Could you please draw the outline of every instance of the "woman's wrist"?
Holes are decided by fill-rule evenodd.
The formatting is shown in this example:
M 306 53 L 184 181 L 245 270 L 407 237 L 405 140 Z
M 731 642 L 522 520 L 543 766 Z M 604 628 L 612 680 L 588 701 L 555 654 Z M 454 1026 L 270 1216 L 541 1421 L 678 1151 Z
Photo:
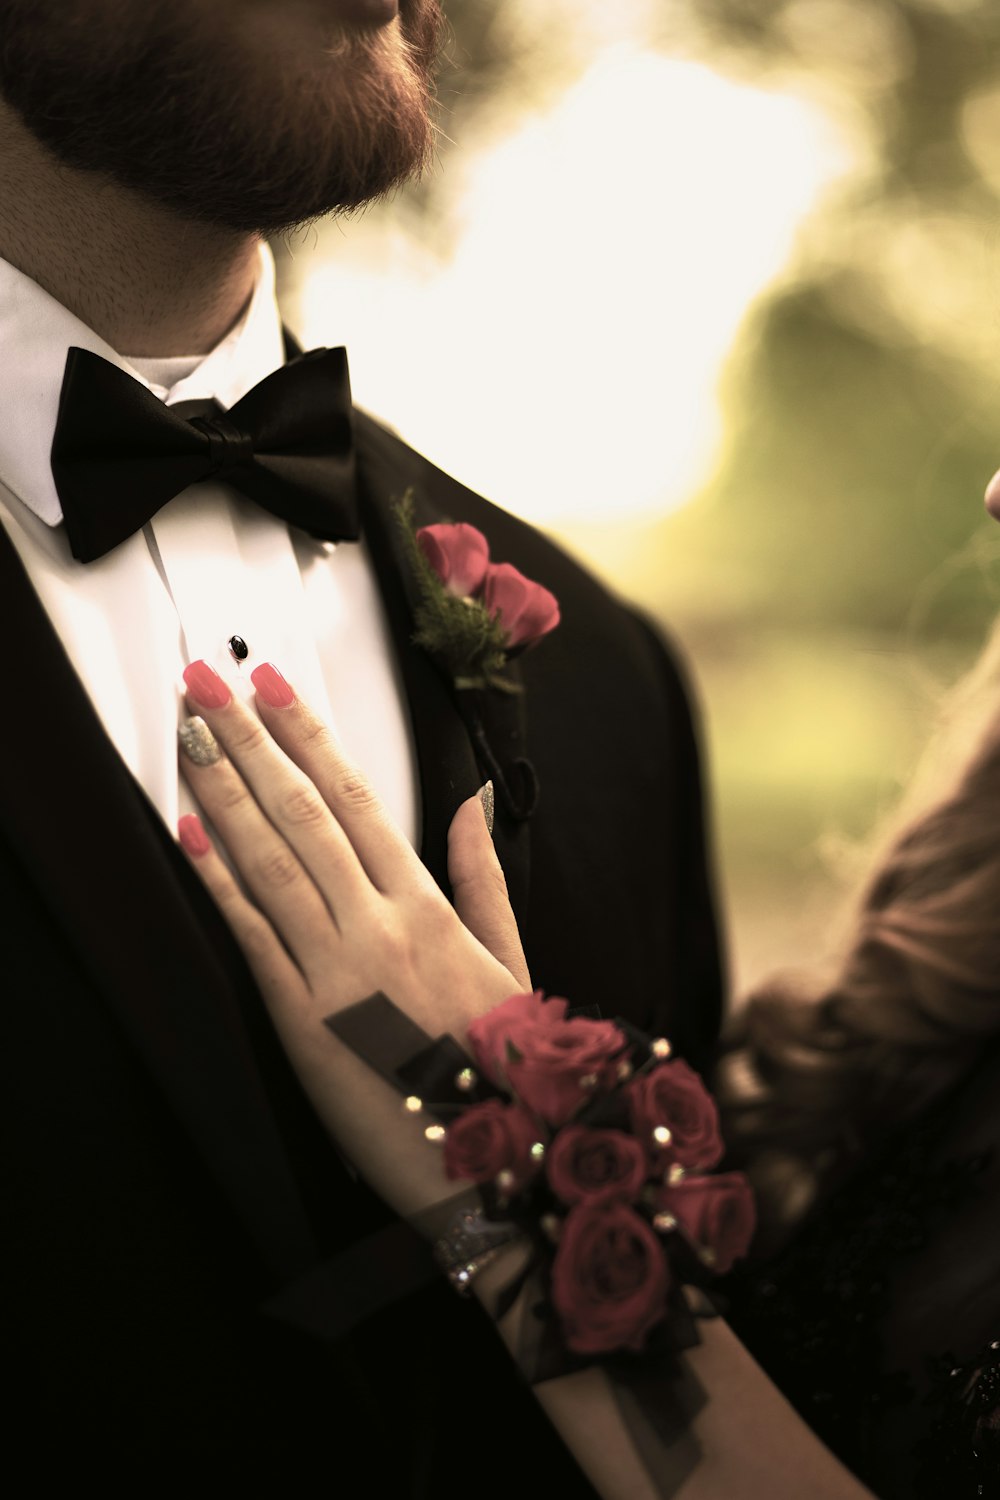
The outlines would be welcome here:
M 506 1289 L 523 1274 L 531 1258 L 532 1248 L 527 1236 L 519 1236 L 499 1249 L 489 1263 L 482 1268 L 473 1280 L 471 1289 L 482 1307 L 497 1324 L 503 1338 L 512 1352 L 516 1353 L 524 1309 L 520 1298 L 501 1313 L 498 1304 Z

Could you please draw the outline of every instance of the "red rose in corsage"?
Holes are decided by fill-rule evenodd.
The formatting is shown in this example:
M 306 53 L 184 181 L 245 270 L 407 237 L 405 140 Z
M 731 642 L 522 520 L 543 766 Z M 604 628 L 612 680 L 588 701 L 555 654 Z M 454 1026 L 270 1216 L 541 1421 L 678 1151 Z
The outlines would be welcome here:
M 616 1129 L 595 1129 L 577 1125 L 568 1125 L 558 1133 L 546 1159 L 546 1170 L 552 1190 L 563 1203 L 569 1205 L 584 1202 L 596 1203 L 617 1199 L 630 1203 L 638 1200 L 648 1173 L 645 1154 L 640 1144 L 634 1137 Z
M 415 610 L 416 643 L 428 652 L 460 689 L 493 687 L 509 693 L 519 689 L 503 671 L 512 657 L 533 646 L 559 624 L 559 603 L 547 587 L 526 577 L 510 563 L 491 562 L 488 540 L 477 528 L 465 523 L 440 523 L 416 529 L 412 496 L 409 491 L 396 508 L 421 594 Z
M 671 1060 L 633 1078 L 627 1088 L 633 1130 L 657 1164 L 674 1163 L 689 1169 L 710 1169 L 718 1164 L 724 1152 L 716 1105 L 699 1076 L 683 1060 Z
M 521 1107 L 492 1099 L 472 1107 L 459 1116 L 448 1129 L 444 1149 L 444 1168 L 449 1179 L 465 1178 L 478 1183 L 490 1182 L 502 1172 L 510 1172 L 516 1185 L 523 1185 L 539 1168 L 539 1164 L 532 1156 L 532 1148 L 542 1139 L 538 1122 Z
M 469 1025 L 468 1036 L 478 1065 L 494 1084 L 511 1092 L 523 1106 L 553 1126 L 568 1122 L 595 1093 L 614 1085 L 618 1078 L 617 1064 L 626 1046 L 625 1036 L 613 1023 L 581 1017 L 567 1018 L 568 1001 L 557 998 L 543 999 L 541 993 L 515 995 Z
M 748 1252 L 756 1225 L 756 1218 L 753 1194 L 744 1175 L 736 1172 L 715 1175 L 686 1176 L 664 1188 L 657 1198 L 658 1210 L 674 1217 L 679 1230 L 717 1274 L 724 1274 Z
M 612 1201 L 602 1204 L 582 1204 L 570 1210 L 563 1227 L 552 1269 L 552 1301 L 561 1323 L 567 1347 L 576 1354 L 595 1355 L 621 1349 L 641 1350 L 651 1329 L 664 1317 L 671 1275 L 659 1238 L 646 1220 L 623 1203 Z

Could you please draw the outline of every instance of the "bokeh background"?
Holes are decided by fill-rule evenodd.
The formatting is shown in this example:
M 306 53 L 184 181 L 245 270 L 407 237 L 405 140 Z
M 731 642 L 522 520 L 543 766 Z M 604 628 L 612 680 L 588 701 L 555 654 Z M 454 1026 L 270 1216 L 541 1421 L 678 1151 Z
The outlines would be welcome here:
M 478 0 L 445 0 L 453 34 L 441 83 L 439 169 L 424 183 L 352 220 L 316 228 L 276 246 L 286 317 L 307 344 L 347 342 L 356 398 L 449 472 L 542 527 L 667 626 L 687 656 L 703 711 L 720 878 L 737 995 L 768 970 L 821 956 L 871 830 L 896 800 L 932 730 L 944 687 L 971 665 L 1000 604 L 1000 528 L 983 516 L 982 490 L 1000 461 L 1000 13 L 996 0 Z

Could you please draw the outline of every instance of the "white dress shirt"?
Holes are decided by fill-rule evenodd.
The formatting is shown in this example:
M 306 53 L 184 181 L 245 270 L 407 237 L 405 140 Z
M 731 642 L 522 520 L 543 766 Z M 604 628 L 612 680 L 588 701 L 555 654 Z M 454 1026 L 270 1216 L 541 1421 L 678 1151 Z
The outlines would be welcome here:
M 179 816 L 195 807 L 178 774 L 176 730 L 184 711 L 182 669 L 200 657 L 220 672 L 235 692 L 252 701 L 251 671 L 270 660 L 332 728 L 413 844 L 418 839 L 419 800 L 409 722 L 376 580 L 364 543 L 321 543 L 265 512 L 227 485 L 211 482 L 194 485 L 168 503 L 144 529 L 94 563 L 80 564 L 71 554 L 50 467 L 50 453 L 67 350 L 74 345 L 96 353 L 131 374 L 167 403 L 215 398 L 227 409 L 284 361 L 281 321 L 275 301 L 273 260 L 263 246 L 255 292 L 239 325 L 204 359 L 132 360 L 118 354 L 29 278 L 0 259 L 0 413 L 0 518 L 113 744 L 174 834 Z M 227 643 L 238 634 L 250 649 L 245 662 L 237 663 Z M 59 705 L 54 703 L 46 732 L 58 732 Z

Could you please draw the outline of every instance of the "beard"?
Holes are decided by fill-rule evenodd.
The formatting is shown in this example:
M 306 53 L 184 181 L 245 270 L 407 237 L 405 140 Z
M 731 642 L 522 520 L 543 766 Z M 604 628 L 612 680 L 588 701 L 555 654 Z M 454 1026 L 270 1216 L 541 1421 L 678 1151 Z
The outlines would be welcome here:
M 343 21 L 344 0 L 107 0 L 0 0 L 0 92 L 34 137 L 65 165 L 113 181 L 187 219 L 227 229 L 268 235 L 381 198 L 422 171 L 433 155 L 432 82 L 443 30 L 439 0 L 402 0 L 400 15 L 383 24 Z

